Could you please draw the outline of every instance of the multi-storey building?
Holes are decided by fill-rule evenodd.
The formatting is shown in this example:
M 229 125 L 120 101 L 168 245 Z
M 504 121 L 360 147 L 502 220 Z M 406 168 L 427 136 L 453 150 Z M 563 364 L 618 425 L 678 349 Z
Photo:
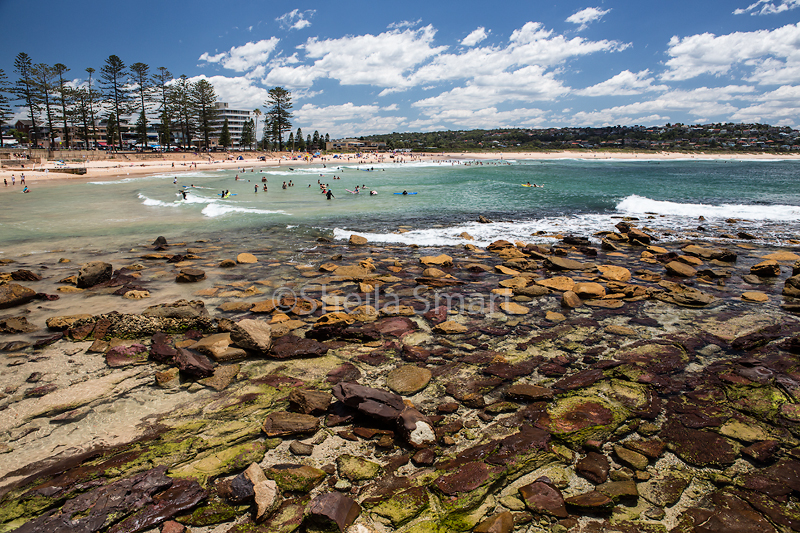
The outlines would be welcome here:
M 228 126 L 233 147 L 239 147 L 243 128 L 245 123 L 251 119 L 251 111 L 247 110 L 242 110 L 230 109 L 228 103 L 224 102 L 215 102 L 215 108 L 218 114 L 212 123 L 214 130 L 213 136 L 216 138 L 211 145 L 218 145 L 218 141 L 222 128 L 225 119 L 228 118 Z

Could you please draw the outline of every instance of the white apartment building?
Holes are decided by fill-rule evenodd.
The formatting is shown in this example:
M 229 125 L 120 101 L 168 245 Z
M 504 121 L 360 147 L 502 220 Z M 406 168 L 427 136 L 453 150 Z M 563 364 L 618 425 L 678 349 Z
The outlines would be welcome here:
M 228 103 L 224 102 L 215 102 L 215 108 L 217 112 L 217 117 L 212 123 L 214 130 L 213 136 L 217 137 L 216 142 L 212 142 L 213 145 L 217 145 L 224 121 L 227 117 L 229 130 L 233 147 L 239 147 L 244 123 L 252 119 L 250 110 L 242 110 L 230 109 Z

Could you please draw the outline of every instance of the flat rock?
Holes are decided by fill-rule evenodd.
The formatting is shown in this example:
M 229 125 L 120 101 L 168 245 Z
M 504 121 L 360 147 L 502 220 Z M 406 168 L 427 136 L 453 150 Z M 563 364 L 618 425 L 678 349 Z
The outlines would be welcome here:
M 181 283 L 191 283 L 198 282 L 202 280 L 206 277 L 205 271 L 195 268 L 182 268 L 176 278 L 176 282 Z
M 638 452 L 631 450 L 619 445 L 615 445 L 614 450 L 617 457 L 622 464 L 629 466 L 637 470 L 645 470 L 649 463 L 648 458 Z
M 381 465 L 372 461 L 360 457 L 347 454 L 342 454 L 336 460 L 337 468 L 340 476 L 355 482 L 373 479 L 376 477 L 381 469 Z
M 294 464 L 276 464 L 265 469 L 264 473 L 267 478 L 275 481 L 281 490 L 306 493 L 309 492 L 321 482 L 327 475 L 323 470 L 306 465 Z
M 437 256 L 424 256 L 420 258 L 420 262 L 425 265 L 432 266 L 439 266 L 447 268 L 453 266 L 453 260 L 451 256 L 445 254 L 441 254 Z
M 328 409 L 333 397 L 331 394 L 325 391 L 293 389 L 288 398 L 293 409 L 303 414 L 319 416 L 323 415 Z
M 552 399 L 554 395 L 554 391 L 549 388 L 534 385 L 521 383 L 515 383 L 506 390 L 506 397 L 514 400 L 533 401 L 547 400 Z
M 364 245 L 368 243 L 368 239 L 365 238 L 365 237 L 354 234 L 350 236 L 349 240 L 349 244 L 354 245 Z
M 386 381 L 387 387 L 398 394 L 405 396 L 410 396 L 422 390 L 427 386 L 431 379 L 432 375 L 431 371 L 426 368 L 413 365 L 404 365 L 392 370 L 387 374 Z
M 668 274 L 672 276 L 685 277 L 694 277 L 697 273 L 696 269 L 690 266 L 685 263 L 678 261 L 671 261 L 665 265 Z
M 561 271 L 576 270 L 584 270 L 592 267 L 593 265 L 566 258 L 556 256 L 552 256 L 544 259 L 544 266 L 549 270 Z
M 530 308 L 513 302 L 502 302 L 499 306 L 501 310 L 507 314 L 514 315 L 522 315 L 526 314 L 530 312 Z
M 575 469 L 578 474 L 584 477 L 593 483 L 598 484 L 604 483 L 607 481 L 610 468 L 610 463 L 605 455 L 595 452 L 589 452 L 585 457 L 579 460 L 576 464 Z
M 241 253 L 237 255 L 236 262 L 240 264 L 250 264 L 258 262 L 256 256 L 250 253 Z
M 565 500 L 565 503 L 569 506 L 581 511 L 610 511 L 614 506 L 613 500 L 607 495 L 597 491 L 592 491 L 590 492 L 570 497 Z
M 761 303 L 769 301 L 769 296 L 763 292 L 755 291 L 748 291 L 741 294 L 741 299 L 745 301 Z
M 606 290 L 601 284 L 592 282 L 583 282 L 579 283 L 576 283 L 571 290 L 582 299 L 592 299 L 601 298 L 606 295 Z
M 314 416 L 303 414 L 281 411 L 269 414 L 263 423 L 262 428 L 268 437 L 282 437 L 302 434 L 315 433 L 319 428 L 320 422 L 318 418 Z
M 451 320 L 449 320 L 436 325 L 433 329 L 438 332 L 448 335 L 453 334 L 458 334 L 466 332 L 468 328 L 462 324 Z
M 751 274 L 762 278 L 767 277 L 776 277 L 780 276 L 780 265 L 776 260 L 768 259 L 754 265 L 750 269 Z
M 598 268 L 603 278 L 610 281 L 627 282 L 631 279 L 631 272 L 626 268 L 613 265 L 599 265 Z
M 274 358 L 283 360 L 287 359 L 313 357 L 319 357 L 325 355 L 330 348 L 325 344 L 310 338 L 304 338 L 298 337 L 293 334 L 288 334 L 276 339 L 270 350 L 270 355 Z

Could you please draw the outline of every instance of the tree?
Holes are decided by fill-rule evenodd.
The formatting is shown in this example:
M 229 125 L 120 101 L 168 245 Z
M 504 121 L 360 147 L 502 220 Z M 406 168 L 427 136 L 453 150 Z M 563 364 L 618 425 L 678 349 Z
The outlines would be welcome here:
M 150 99 L 151 82 L 148 65 L 140 62 L 136 62 L 129 67 L 133 78 L 137 85 L 136 91 L 140 104 L 140 110 L 139 123 L 137 123 L 137 130 L 139 134 L 139 141 L 144 148 L 148 145 L 147 132 L 146 101 Z
M 171 136 L 172 110 L 170 94 L 171 88 L 168 84 L 172 79 L 172 74 L 164 67 L 158 67 L 158 73 L 154 76 L 155 88 L 160 94 L 161 101 L 160 106 L 161 127 L 159 133 L 159 140 L 161 145 L 169 149 L 171 142 Z
M 110 55 L 106 60 L 104 65 L 101 69 L 101 84 L 105 90 L 104 95 L 106 99 L 113 107 L 115 118 L 116 131 L 115 131 L 118 141 L 117 145 L 122 148 L 121 126 L 120 115 L 127 112 L 126 106 L 129 96 L 129 92 L 127 88 L 127 82 L 128 72 L 125 65 L 119 57 L 115 55 Z M 110 134 L 107 138 L 113 146 L 115 141 Z
M 87 92 L 88 99 L 89 111 L 92 127 L 92 138 L 96 144 L 97 141 L 97 136 L 96 123 L 94 113 L 94 105 L 96 93 L 92 86 L 92 75 L 95 71 L 95 69 L 91 67 L 88 67 L 84 70 L 89 74 L 88 83 L 88 94 Z M 89 146 L 87 142 L 87 148 Z
M 55 69 L 43 63 L 35 65 L 32 69 L 32 73 L 35 89 L 38 94 L 38 99 L 45 105 L 46 117 L 49 130 L 50 144 L 51 150 L 55 142 L 55 130 L 53 126 L 53 116 L 50 97 L 55 88 L 53 81 L 55 76 Z
M 192 134 L 195 127 L 195 121 L 192 97 L 192 85 L 184 74 L 171 87 L 169 95 L 169 101 L 174 113 L 177 117 L 178 126 L 184 141 L 184 148 L 191 146 Z
M 328 133 L 326 133 L 324 138 L 325 146 L 326 151 L 327 149 L 327 145 L 330 141 L 330 138 Z
M 226 117 L 223 122 L 218 142 L 218 144 L 222 146 L 226 149 L 231 146 L 231 136 L 230 134 L 228 118 Z
M 268 107 L 266 115 L 273 137 L 277 142 L 279 151 L 283 151 L 283 134 L 291 129 L 292 126 L 290 120 L 293 116 L 290 111 L 292 107 L 292 101 L 290 92 L 281 87 L 275 87 L 268 92 L 268 98 L 264 105 Z
M 106 137 L 108 146 L 113 145 L 113 139 L 117 132 L 118 129 L 115 115 L 112 109 L 109 113 L 106 120 Z
M 320 146 L 320 137 L 319 132 L 315 129 L 313 136 L 312 142 L 313 148 L 318 150 Z
M 296 144 L 297 142 L 297 149 L 300 151 L 305 151 L 305 144 L 301 128 L 298 128 L 296 133 L 295 140 Z
M 214 131 L 213 122 L 217 114 L 213 104 L 216 102 L 216 95 L 213 85 L 203 78 L 192 85 L 192 99 L 194 106 L 199 132 L 202 133 L 206 149 L 210 148 L 210 135 Z
M 2 138 L 2 127 L 12 116 L 10 105 L 10 99 L 7 95 L 11 90 L 7 77 L 3 69 L 0 69 L 0 148 L 4 147 L 4 142 Z
M 256 118 L 255 120 L 255 124 L 253 132 L 253 137 L 255 140 L 257 145 L 257 136 L 258 123 L 258 119 L 262 114 L 260 108 L 256 108 L 253 112 Z M 257 146 L 255 147 L 258 148 Z
M 308 134 L 306 140 L 306 149 L 310 151 L 312 148 L 311 149 L 312 143 L 312 139 L 311 134 Z
M 34 146 L 38 144 L 39 133 L 36 121 L 39 105 L 32 72 L 33 67 L 31 58 L 25 53 L 21 52 L 16 56 L 14 64 L 15 71 L 19 76 L 14 89 L 14 93 L 18 100 L 22 100 L 28 109 L 29 117 L 31 122 L 32 140 Z
M 68 118 L 67 107 L 67 100 L 71 93 L 66 86 L 63 74 L 71 69 L 60 63 L 56 63 L 53 68 L 55 73 L 59 78 L 57 91 L 59 96 L 61 106 L 64 129 L 64 139 L 65 145 L 68 149 L 70 145 L 69 129 L 67 123 Z
M 293 152 L 295 148 L 295 143 L 294 136 L 293 132 L 290 132 L 289 137 L 287 143 L 287 148 L 290 147 Z
M 73 115 L 81 124 L 84 142 L 84 145 L 87 149 L 90 145 L 90 140 L 89 125 L 91 114 L 91 106 L 89 94 L 91 90 L 85 87 L 81 87 L 77 89 L 71 89 L 71 99 L 75 104 Z
M 246 121 L 243 126 L 240 141 L 240 147 L 244 148 L 251 149 L 255 139 L 255 130 L 254 121 L 251 119 Z

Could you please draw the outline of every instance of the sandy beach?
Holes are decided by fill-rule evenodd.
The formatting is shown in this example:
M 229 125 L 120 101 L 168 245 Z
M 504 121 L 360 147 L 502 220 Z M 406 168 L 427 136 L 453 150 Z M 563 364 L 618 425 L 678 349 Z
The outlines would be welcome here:
M 479 160 L 559 160 L 568 159 L 601 160 L 607 159 L 620 160 L 800 160 L 800 154 L 748 153 L 697 153 L 634 151 L 616 152 L 568 151 L 518 152 L 457 152 L 394 154 L 387 152 L 368 154 L 341 154 L 338 159 L 330 155 L 309 159 L 294 159 L 292 153 L 241 153 L 237 152 L 204 154 L 184 153 L 167 153 L 157 159 L 137 160 L 137 155 L 129 155 L 130 159 L 113 159 L 62 164 L 58 161 L 49 161 L 43 165 L 29 163 L 23 168 L 0 168 L 0 178 L 6 179 L 10 187 L 12 175 L 18 184 L 23 173 L 27 184 L 48 180 L 63 180 L 116 178 L 122 176 L 141 176 L 164 172 L 241 168 L 269 168 L 340 164 L 400 163 L 418 161 Z M 86 174 L 80 175 L 54 171 L 63 168 L 86 168 Z

